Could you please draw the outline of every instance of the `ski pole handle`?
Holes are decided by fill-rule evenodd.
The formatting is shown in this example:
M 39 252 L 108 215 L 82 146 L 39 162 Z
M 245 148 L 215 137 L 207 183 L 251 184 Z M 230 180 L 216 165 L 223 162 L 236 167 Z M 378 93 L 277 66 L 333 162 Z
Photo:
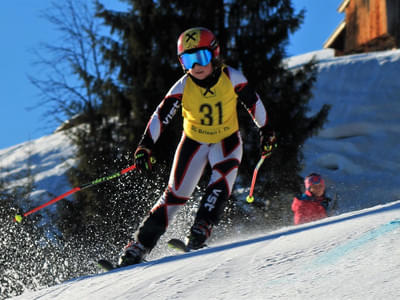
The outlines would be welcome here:
M 14 222 L 16 222 L 21 223 L 24 217 L 25 217 L 46 207 L 53 204 L 66 197 L 79 191 L 107 181 L 111 180 L 127 173 L 135 169 L 136 169 L 136 165 L 132 165 L 114 174 L 100 178 L 94 180 L 90 182 L 74 188 L 61 195 L 60 195 L 41 205 L 29 211 L 22 214 L 17 214 L 14 218 Z
M 269 155 L 262 155 L 260 160 L 258 162 L 253 172 L 253 175 L 250 190 L 249 194 L 246 198 L 246 200 L 249 204 L 250 203 L 254 202 L 254 198 L 253 195 L 256 179 L 258 172 L 259 168 L 260 168 L 264 161 Z

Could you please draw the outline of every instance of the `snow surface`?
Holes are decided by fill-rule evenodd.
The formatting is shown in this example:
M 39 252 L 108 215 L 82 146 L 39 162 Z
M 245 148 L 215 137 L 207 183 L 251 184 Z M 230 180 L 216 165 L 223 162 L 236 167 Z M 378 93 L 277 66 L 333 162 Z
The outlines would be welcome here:
M 328 120 L 324 127 L 317 136 L 310 139 L 304 144 L 305 166 L 303 174 L 306 175 L 314 171 L 323 174 L 340 197 L 340 212 L 349 211 L 398 200 L 400 196 L 400 148 L 399 144 L 400 128 L 400 50 L 370 53 L 339 57 L 333 57 L 333 51 L 329 49 L 303 55 L 289 59 L 287 63 L 290 68 L 295 68 L 316 55 L 318 62 L 318 78 L 313 92 L 314 96 L 311 102 L 311 113 L 315 113 L 324 104 L 332 105 Z
M 124 268 L 107 273 L 80 278 L 36 292 L 25 294 L 14 299 L 58 299 L 221 299 L 387 299 L 398 299 L 400 295 L 400 201 L 356 212 L 349 213 L 300 226 L 291 226 L 271 233 L 255 235 L 251 237 L 238 237 L 237 241 L 230 241 L 191 253 L 173 255 L 149 262 Z
M 31 203 L 17 203 L 23 207 L 28 205 L 32 208 L 50 200 L 49 197 L 53 197 L 62 194 L 71 189 L 66 176 L 65 172 L 75 164 L 74 154 L 75 148 L 63 132 L 59 132 L 35 140 L 29 141 L 4 149 L 0 149 L 0 179 L 10 183 L 7 187 L 9 189 L 26 184 L 27 178 L 27 171 L 30 169 L 34 177 L 35 183 L 35 189 L 30 198 Z
M 396 299 L 400 297 L 399 262 L 400 157 L 399 145 L 400 121 L 400 50 L 336 57 L 331 50 L 323 50 L 291 58 L 286 61 L 288 67 L 295 69 L 315 55 L 318 60 L 318 77 L 310 107 L 310 113 L 315 113 L 324 103 L 333 105 L 327 122 L 320 134 L 307 141 L 303 149 L 305 156 L 303 176 L 313 171 L 320 172 L 326 178 L 330 191 L 338 194 L 341 215 L 303 226 L 283 228 L 276 232 L 261 232 L 253 236 L 239 236 L 232 241 L 224 241 L 207 249 L 192 253 L 161 258 L 150 262 L 110 273 L 81 278 L 33 293 L 25 293 L 19 299 L 231 299 Z M 0 151 L 0 180 L 7 180 L 12 177 L 23 179 L 27 168 L 31 168 L 34 174 L 37 188 L 28 206 L 33 207 L 49 200 L 47 192 L 58 195 L 70 189 L 64 173 L 75 162 L 72 158 L 75 150 L 61 132 Z

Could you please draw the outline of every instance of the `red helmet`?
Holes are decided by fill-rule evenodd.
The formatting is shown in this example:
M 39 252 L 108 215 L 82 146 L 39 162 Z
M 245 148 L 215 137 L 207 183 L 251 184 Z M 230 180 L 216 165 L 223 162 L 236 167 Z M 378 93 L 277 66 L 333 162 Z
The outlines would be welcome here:
M 325 184 L 324 180 L 321 175 L 320 175 L 316 173 L 311 173 L 305 178 L 304 182 L 306 190 L 309 190 L 310 187 L 315 184 L 321 184 L 325 189 Z
M 209 30 L 203 27 L 194 27 L 196 28 L 191 28 L 185 31 L 179 36 L 177 44 L 177 51 L 178 57 L 185 52 L 192 50 L 199 49 L 209 49 L 211 52 L 214 59 L 219 57 L 220 48 L 216 39 L 215 35 Z

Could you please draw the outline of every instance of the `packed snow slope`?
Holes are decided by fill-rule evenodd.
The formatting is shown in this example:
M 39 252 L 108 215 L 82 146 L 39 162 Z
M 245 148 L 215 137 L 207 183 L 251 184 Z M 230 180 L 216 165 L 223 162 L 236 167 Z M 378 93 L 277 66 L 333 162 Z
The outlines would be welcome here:
M 74 299 L 217 299 L 343 299 L 400 299 L 400 201 L 384 205 L 349 213 L 300 226 L 287 227 L 278 231 L 246 237 L 238 237 L 238 241 L 225 241 L 218 245 L 213 245 L 206 249 L 186 254 L 177 254 L 134 266 L 127 267 L 103 274 L 90 276 L 74 280 L 33 293 L 27 293 L 15 299 L 67 300 Z

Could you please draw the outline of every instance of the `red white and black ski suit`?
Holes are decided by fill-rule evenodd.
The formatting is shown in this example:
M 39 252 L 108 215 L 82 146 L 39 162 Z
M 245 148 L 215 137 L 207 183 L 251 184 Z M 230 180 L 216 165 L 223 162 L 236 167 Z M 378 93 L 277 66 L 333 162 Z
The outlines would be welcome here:
M 259 128 L 267 126 L 267 112 L 258 95 L 250 88 L 244 75 L 239 71 L 224 65 L 207 78 L 201 81 L 186 74 L 176 82 L 159 105 L 149 121 L 139 146 L 151 149 L 180 107 L 184 118 L 183 127 L 183 133 L 175 154 L 167 188 L 139 228 L 136 234 L 136 240 L 150 250 L 154 247 L 160 237 L 165 231 L 171 220 L 180 207 L 186 203 L 191 196 L 202 175 L 208 162 L 211 166 L 212 174 L 196 216 L 196 220 L 204 220 L 208 224 L 217 225 L 225 204 L 231 193 L 242 156 L 242 141 L 238 127 L 237 100 L 241 101 Z

